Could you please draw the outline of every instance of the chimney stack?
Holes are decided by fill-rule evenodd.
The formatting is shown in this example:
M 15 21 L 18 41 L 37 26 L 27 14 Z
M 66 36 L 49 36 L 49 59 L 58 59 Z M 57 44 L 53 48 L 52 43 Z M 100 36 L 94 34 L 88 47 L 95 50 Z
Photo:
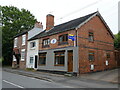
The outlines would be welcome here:
M 49 13 L 46 17 L 46 30 L 49 30 L 54 27 L 54 16 L 50 14 Z
M 43 27 L 42 22 L 36 22 L 34 26 L 34 27 L 38 28 L 42 28 L 43 30 Z

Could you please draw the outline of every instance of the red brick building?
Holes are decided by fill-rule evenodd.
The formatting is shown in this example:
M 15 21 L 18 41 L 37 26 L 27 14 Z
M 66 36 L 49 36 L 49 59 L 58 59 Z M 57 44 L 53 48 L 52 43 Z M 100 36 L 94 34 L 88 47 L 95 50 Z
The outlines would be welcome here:
M 35 51 L 29 48 L 28 45 L 28 44 L 31 45 L 30 47 L 33 45 L 29 43 L 28 39 L 29 39 L 40 33 L 43 29 L 43 26 L 41 22 L 36 22 L 33 29 L 26 31 L 24 31 L 20 33 L 15 36 L 14 37 L 14 43 L 13 54 L 13 58 L 12 67 L 15 68 L 19 68 L 23 69 L 27 68 L 27 55 L 28 53 L 28 60 L 30 57 L 29 56 L 31 53 L 29 52 L 34 52 L 32 54 L 33 56 Z M 35 42 L 33 46 L 36 46 Z M 33 51 L 30 51 L 31 50 Z
M 48 16 L 47 14 L 46 23 L 46 30 L 45 30 L 41 33 L 30 39 L 31 40 L 39 39 L 39 54 L 38 65 L 38 69 L 43 70 L 52 71 L 71 72 L 80 74 L 81 73 L 85 73 L 92 72 L 101 71 L 109 69 L 115 68 L 117 63 L 115 60 L 114 49 L 114 37 L 110 29 L 102 17 L 99 12 L 95 12 L 88 15 L 78 18 L 62 24 L 55 26 L 54 25 L 54 16 L 50 14 Z
M 26 64 L 27 50 L 27 43 L 28 33 L 29 32 L 25 31 L 19 34 L 14 37 L 14 43 L 13 54 L 13 58 L 12 67 L 14 68 L 18 68 L 18 67 L 22 69 L 26 68 Z

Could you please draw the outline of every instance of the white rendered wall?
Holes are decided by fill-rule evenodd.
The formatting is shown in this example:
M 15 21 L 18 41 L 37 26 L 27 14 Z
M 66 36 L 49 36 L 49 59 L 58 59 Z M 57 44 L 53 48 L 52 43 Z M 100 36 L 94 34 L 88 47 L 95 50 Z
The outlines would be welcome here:
M 27 54 L 26 68 L 35 68 L 35 55 L 39 56 L 38 55 L 38 53 L 39 47 L 38 49 L 39 44 L 39 40 L 38 39 L 36 40 L 28 41 Z M 30 48 L 30 42 L 36 42 L 36 44 L 35 48 Z M 30 64 L 30 57 L 33 57 L 33 64 Z

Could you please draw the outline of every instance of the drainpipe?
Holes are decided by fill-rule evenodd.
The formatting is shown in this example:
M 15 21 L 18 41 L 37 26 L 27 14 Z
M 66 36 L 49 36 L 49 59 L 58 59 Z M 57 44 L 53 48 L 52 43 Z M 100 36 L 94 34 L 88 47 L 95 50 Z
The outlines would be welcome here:
M 75 42 L 76 40 L 76 44 L 78 55 L 79 53 L 79 49 L 78 44 L 78 30 L 77 32 L 78 28 L 75 29 L 76 33 L 76 38 Z M 79 54 L 77 59 L 78 59 L 78 71 L 77 76 L 78 76 L 80 72 L 79 71 Z

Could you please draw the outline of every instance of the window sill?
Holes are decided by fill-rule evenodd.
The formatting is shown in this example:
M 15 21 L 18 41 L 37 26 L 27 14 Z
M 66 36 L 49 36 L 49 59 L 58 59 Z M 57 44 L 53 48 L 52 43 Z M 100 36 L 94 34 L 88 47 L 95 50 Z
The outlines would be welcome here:
M 89 43 L 94 43 L 94 41 L 89 41 Z
M 21 61 L 26 61 L 23 59 L 21 59 Z
M 47 66 L 44 64 L 39 64 L 39 66 Z
M 94 62 L 96 60 L 89 60 L 89 62 Z
M 60 65 L 53 65 L 56 66 L 65 66 L 62 64 L 58 64 Z
M 22 46 L 25 46 L 25 44 L 22 44 Z
M 33 65 L 33 63 L 28 64 L 31 65 Z
M 17 46 L 14 46 L 15 49 Z
M 62 42 L 60 43 L 59 41 L 58 45 L 67 45 L 69 43 L 67 42 Z
M 30 50 L 35 50 L 35 46 L 34 48 L 30 48 Z
M 44 45 L 46 46 L 42 46 L 42 48 L 47 48 L 51 46 L 48 45 Z

